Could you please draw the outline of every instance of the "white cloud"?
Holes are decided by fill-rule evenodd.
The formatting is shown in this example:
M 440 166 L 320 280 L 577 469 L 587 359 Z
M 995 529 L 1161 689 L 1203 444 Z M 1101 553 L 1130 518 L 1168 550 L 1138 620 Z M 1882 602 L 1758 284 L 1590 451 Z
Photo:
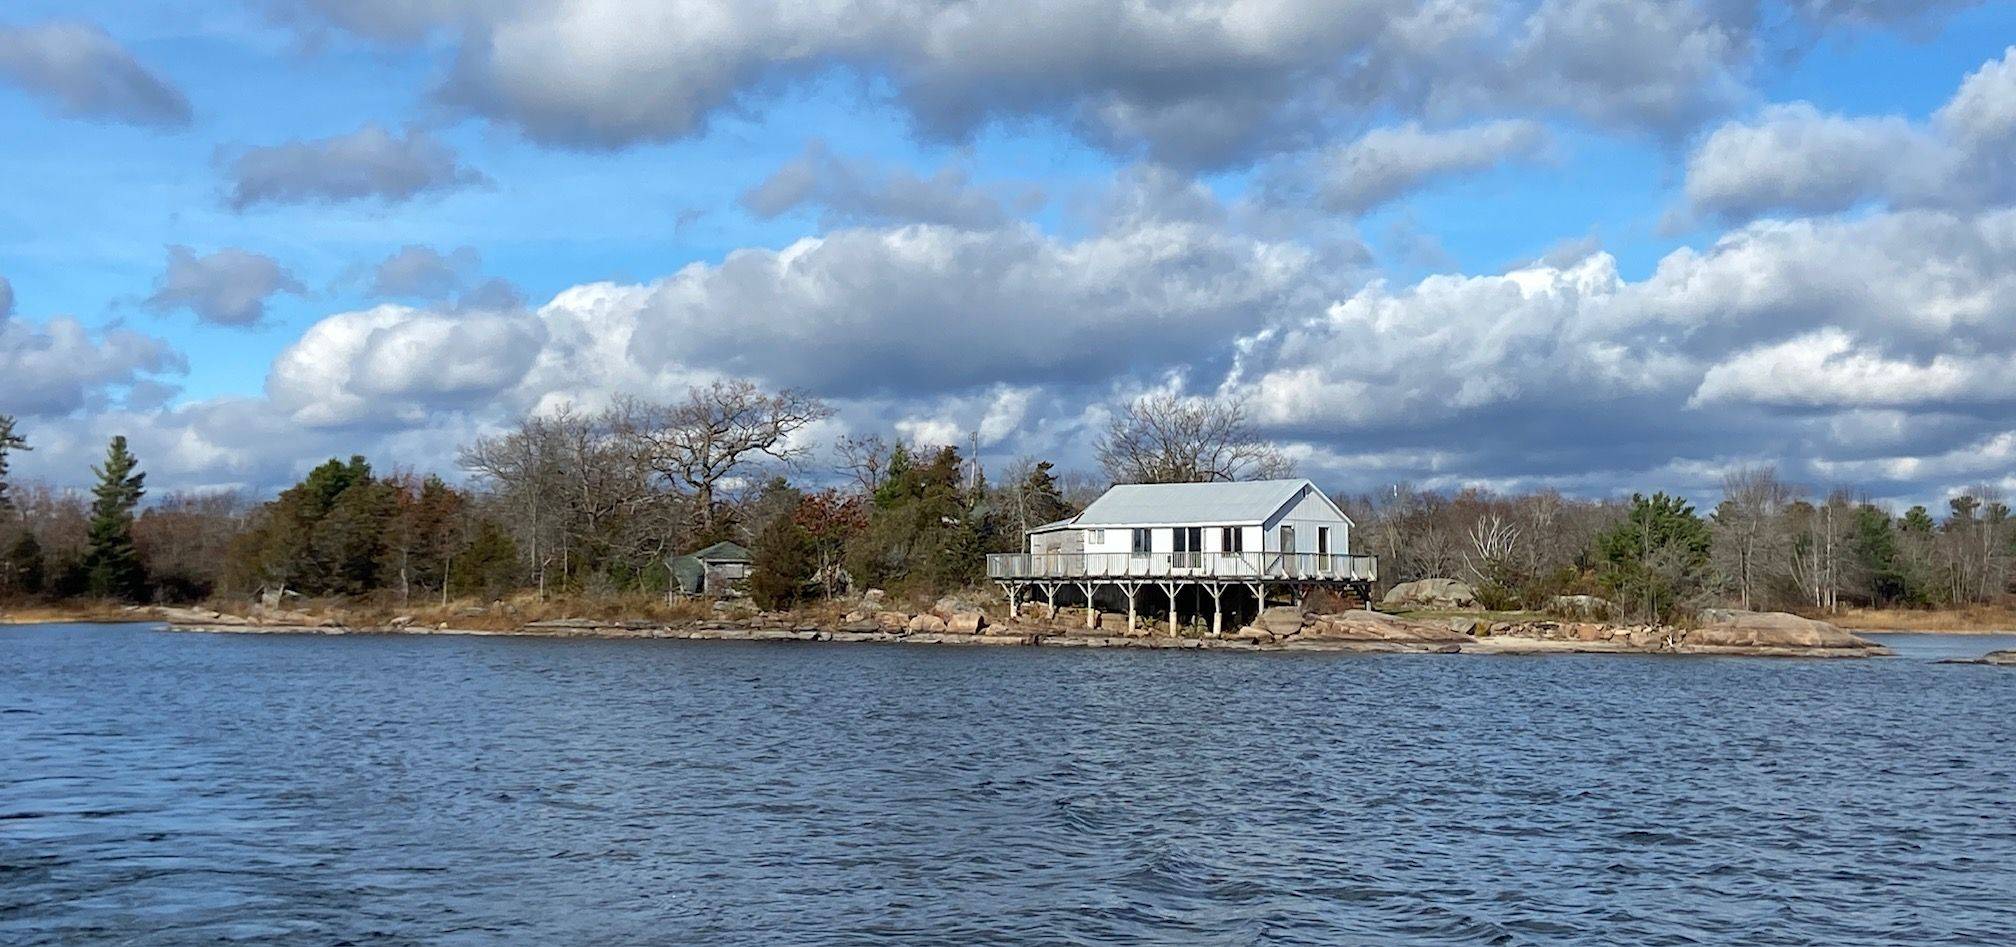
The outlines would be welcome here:
M 1975 401 L 1991 403 L 2016 401 L 2016 389 L 2008 384 L 2016 375 L 2016 353 L 1991 356 L 1941 354 L 1923 362 L 1888 357 L 1876 346 L 1863 343 L 1845 331 L 1832 327 L 1742 352 L 1709 368 L 1688 404 L 1695 406 L 1742 402 L 1773 407 L 1898 408 Z
M 0 24 L 0 76 L 53 103 L 66 115 L 88 118 L 102 118 L 131 124 L 176 127 L 188 125 L 192 113 L 186 96 L 175 86 L 138 62 L 133 55 L 97 25 L 77 22 L 48 22 L 21 26 Z
M 260 203 L 338 202 L 373 198 L 389 203 L 403 202 L 425 194 L 489 183 L 487 177 L 462 163 L 453 149 L 422 129 L 409 129 L 400 137 L 377 125 L 368 124 L 354 132 L 334 137 L 244 149 L 229 159 L 228 173 L 231 180 L 228 203 L 238 211 Z
M 480 255 L 471 247 L 462 247 L 445 254 L 428 247 L 407 245 L 383 260 L 373 269 L 369 290 L 372 296 L 383 298 L 409 298 L 440 299 L 461 288 L 480 260 Z
M 2016 46 L 1999 60 L 1991 61 L 1965 79 L 1953 98 L 1925 125 L 1894 116 L 1852 117 L 1824 113 L 1805 101 L 1769 107 L 1752 120 L 1725 124 L 1706 137 L 1689 159 L 1685 191 L 1691 211 L 1728 219 L 1747 219 L 1774 212 L 1831 213 L 1873 201 L 1897 208 L 1923 207 L 1965 209 L 2002 205 L 2016 199 L 2016 166 L 2009 157 L 2016 146 Z
M 268 397 L 294 421 L 312 428 L 394 422 L 424 422 L 431 413 L 487 406 L 522 380 L 547 340 L 544 324 L 523 311 L 439 312 L 385 304 L 369 310 L 337 314 L 319 321 L 275 360 L 266 383 Z
M 117 388 L 130 387 L 160 375 L 186 372 L 185 358 L 164 340 L 119 328 L 95 333 L 73 318 L 57 317 L 38 327 L 0 313 L 0 413 L 28 416 L 58 416 L 84 408 L 103 407 Z
M 838 157 L 816 140 L 797 157 L 742 195 L 741 204 L 759 217 L 772 218 L 803 207 L 819 208 L 823 226 L 902 223 L 929 223 L 971 228 L 995 227 L 1007 222 L 1009 216 L 1000 198 L 972 184 L 963 172 L 949 166 L 925 178 L 900 168 L 885 168 L 869 161 Z
M 1539 0 L 1509 8 L 1482 0 L 1334 2 L 1330 0 L 1047 0 L 947 3 L 932 0 L 697 0 L 644 6 L 615 0 L 529 0 L 483 5 L 444 0 L 418 5 L 296 0 L 314 19 L 382 40 L 417 42 L 440 30 L 462 36 L 443 94 L 448 101 L 550 143 L 603 149 L 695 135 L 719 112 L 756 107 L 769 92 L 840 67 L 885 88 L 927 135 L 958 140 L 995 121 L 1053 120 L 1107 151 L 1184 167 L 1228 166 L 1320 144 L 1369 115 L 1430 118 L 1445 123 L 1538 111 L 1671 136 L 1742 101 L 1752 62 L 1770 45 L 1753 2 L 1678 3 L 1661 0 Z M 1796 21 L 1820 29 L 1842 21 L 1865 27 L 1909 20 L 1886 9 L 1848 18 L 1833 4 L 1801 3 L 1790 11 Z
M 145 301 L 146 306 L 162 313 L 186 307 L 204 321 L 220 325 L 243 327 L 256 325 L 263 319 L 268 301 L 278 293 L 305 295 L 306 287 L 270 256 L 231 247 L 200 257 L 186 246 L 169 246 L 167 267 L 156 283 L 155 291 Z
M 1535 122 L 1507 120 L 1448 130 L 1426 130 L 1416 123 L 1375 130 L 1348 144 L 1326 152 L 1299 173 L 1312 177 L 1318 203 L 1329 210 L 1357 215 L 1436 181 L 1487 170 L 1501 164 L 1536 159 L 1546 150 L 1550 139 L 1544 127 Z

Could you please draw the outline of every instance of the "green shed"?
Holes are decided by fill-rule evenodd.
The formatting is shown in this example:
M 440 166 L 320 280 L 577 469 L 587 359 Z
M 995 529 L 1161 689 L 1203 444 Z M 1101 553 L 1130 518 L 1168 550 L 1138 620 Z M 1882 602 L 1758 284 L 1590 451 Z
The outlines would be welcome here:
M 684 594 L 728 595 L 737 592 L 748 574 L 752 557 L 747 549 L 733 542 L 723 541 L 672 559 L 669 567 L 678 591 Z

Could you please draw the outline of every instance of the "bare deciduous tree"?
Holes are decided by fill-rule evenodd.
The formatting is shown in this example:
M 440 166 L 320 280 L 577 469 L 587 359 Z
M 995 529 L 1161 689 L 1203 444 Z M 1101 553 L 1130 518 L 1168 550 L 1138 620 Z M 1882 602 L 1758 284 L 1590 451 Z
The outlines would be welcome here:
M 839 460 L 837 469 L 849 475 L 863 495 L 873 495 L 886 478 L 891 445 L 880 435 L 857 436 L 842 436 L 836 441 L 835 450 Z
M 792 466 L 805 453 L 805 446 L 794 443 L 794 434 L 834 413 L 823 402 L 799 390 L 765 393 L 749 382 L 738 380 L 691 389 L 686 400 L 665 405 L 633 405 L 631 427 L 626 434 L 639 442 L 645 463 L 669 481 L 691 493 L 701 534 L 710 536 L 717 531 L 717 493 L 723 482 L 765 458 Z
M 1774 468 L 1768 466 L 1731 471 L 1723 478 L 1723 499 L 1710 519 L 1718 540 L 1714 549 L 1722 572 L 1736 584 L 1741 608 L 1751 609 L 1765 576 L 1789 555 L 1789 538 L 1783 526 L 1784 513 L 1798 497 L 1798 489 L 1780 480 Z
M 1173 483 L 1248 480 L 1291 475 L 1294 465 L 1274 445 L 1261 439 L 1249 424 L 1244 407 L 1236 402 L 1214 399 L 1188 399 L 1166 394 L 1139 397 L 1113 418 L 1095 450 L 1105 472 L 1117 483 Z

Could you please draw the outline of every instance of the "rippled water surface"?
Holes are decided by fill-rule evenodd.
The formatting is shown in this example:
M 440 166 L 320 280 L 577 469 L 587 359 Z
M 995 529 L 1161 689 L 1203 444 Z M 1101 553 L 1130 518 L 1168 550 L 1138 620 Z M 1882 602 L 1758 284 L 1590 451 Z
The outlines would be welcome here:
M 0 626 L 0 942 L 890 943 L 2016 943 L 2016 669 L 1932 664 L 1931 657 L 2011 646 L 2007 639 L 1903 639 L 1900 658 L 1854 662 L 1674 658 L 1266 655 L 651 641 L 179 635 L 136 626 Z

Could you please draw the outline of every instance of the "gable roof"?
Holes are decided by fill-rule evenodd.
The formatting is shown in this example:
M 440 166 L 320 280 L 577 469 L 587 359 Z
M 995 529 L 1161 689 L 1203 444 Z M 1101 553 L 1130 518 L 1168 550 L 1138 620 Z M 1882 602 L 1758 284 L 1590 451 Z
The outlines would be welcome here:
M 1078 516 L 1073 525 L 1083 527 L 1183 524 L 1262 524 L 1294 499 L 1306 487 L 1329 502 L 1328 498 L 1307 478 L 1234 482 L 1115 485 Z
M 721 541 L 680 557 L 712 562 L 733 561 L 749 562 L 752 558 L 750 552 L 744 547 L 731 541 Z

